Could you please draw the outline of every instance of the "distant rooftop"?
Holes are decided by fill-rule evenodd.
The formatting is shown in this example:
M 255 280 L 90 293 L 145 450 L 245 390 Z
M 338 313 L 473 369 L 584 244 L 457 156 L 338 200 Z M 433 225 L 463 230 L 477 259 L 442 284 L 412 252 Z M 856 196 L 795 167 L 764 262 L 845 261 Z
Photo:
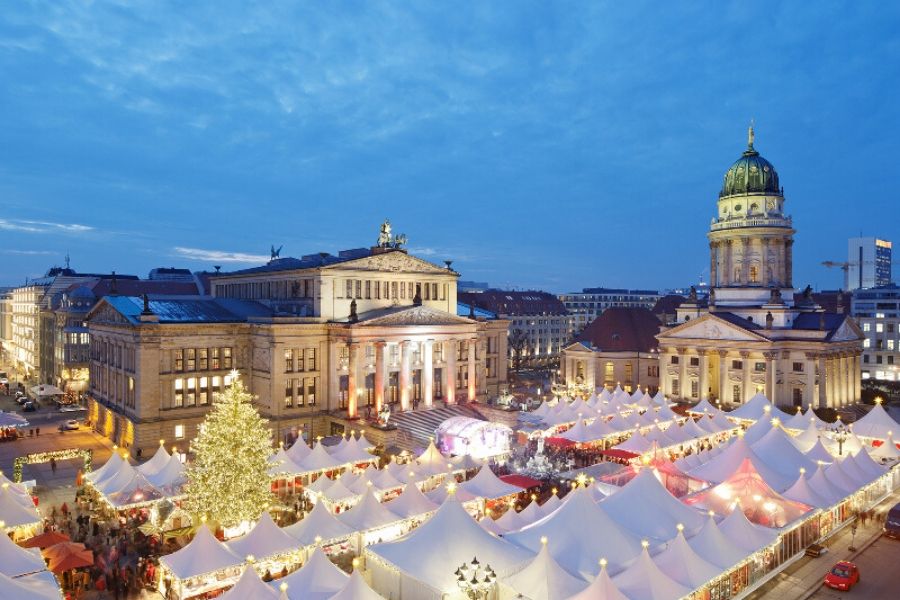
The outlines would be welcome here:
M 542 291 L 510 291 L 491 289 L 482 292 L 458 292 L 458 302 L 466 304 L 473 304 L 477 308 L 483 309 L 497 315 L 564 315 L 569 313 L 566 307 L 555 295 Z

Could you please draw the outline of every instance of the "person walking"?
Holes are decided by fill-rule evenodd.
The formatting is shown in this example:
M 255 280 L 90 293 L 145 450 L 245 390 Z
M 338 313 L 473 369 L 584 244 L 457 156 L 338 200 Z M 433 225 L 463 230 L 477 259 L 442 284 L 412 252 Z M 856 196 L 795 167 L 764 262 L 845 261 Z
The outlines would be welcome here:
M 53 474 L 55 474 L 57 470 L 57 466 L 55 458 L 51 458 L 50 461 L 51 470 Z

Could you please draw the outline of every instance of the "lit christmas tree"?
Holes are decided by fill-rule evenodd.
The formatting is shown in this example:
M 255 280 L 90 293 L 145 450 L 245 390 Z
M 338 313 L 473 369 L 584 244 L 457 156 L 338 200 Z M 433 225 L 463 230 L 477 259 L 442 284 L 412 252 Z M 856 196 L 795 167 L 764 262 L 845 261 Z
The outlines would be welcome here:
M 190 444 L 193 461 L 186 469 L 185 507 L 192 515 L 216 522 L 225 528 L 235 528 L 257 520 L 271 500 L 268 458 L 272 452 L 271 432 L 267 425 L 268 421 L 262 418 L 251 403 L 252 397 L 246 390 L 237 371 L 231 371 L 232 384 L 224 393 L 218 394 L 198 434 Z

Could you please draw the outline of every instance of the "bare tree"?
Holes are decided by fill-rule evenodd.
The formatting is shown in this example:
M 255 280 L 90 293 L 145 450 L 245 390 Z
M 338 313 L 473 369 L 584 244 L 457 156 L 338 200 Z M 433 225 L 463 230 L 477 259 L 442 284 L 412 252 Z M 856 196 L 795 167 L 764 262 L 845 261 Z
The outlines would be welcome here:
M 508 346 L 512 359 L 513 364 L 512 367 L 514 372 L 519 372 L 521 367 L 522 357 L 523 352 L 527 346 L 528 342 L 527 334 L 521 329 L 515 328 L 509 333 L 508 340 Z

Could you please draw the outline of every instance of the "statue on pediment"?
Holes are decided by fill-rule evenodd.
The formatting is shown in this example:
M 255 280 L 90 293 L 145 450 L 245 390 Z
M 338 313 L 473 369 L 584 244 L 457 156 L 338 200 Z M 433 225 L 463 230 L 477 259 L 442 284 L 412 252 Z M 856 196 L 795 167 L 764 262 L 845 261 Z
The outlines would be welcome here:
M 381 226 L 377 244 L 379 247 L 386 248 L 391 246 L 393 240 L 392 235 L 392 228 L 389 220 L 385 219 Z

